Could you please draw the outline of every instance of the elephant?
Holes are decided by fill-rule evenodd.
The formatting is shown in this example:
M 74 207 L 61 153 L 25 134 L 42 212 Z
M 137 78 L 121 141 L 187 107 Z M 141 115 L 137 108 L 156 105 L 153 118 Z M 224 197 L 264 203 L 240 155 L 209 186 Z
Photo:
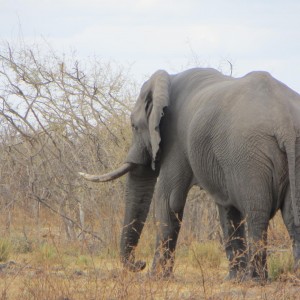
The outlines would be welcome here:
M 131 115 L 131 122 L 133 134 L 131 146 L 122 166 L 114 171 L 103 175 L 80 173 L 85 179 L 96 182 L 110 181 L 127 173 L 125 192 L 125 214 L 120 246 L 120 254 L 123 265 L 130 270 L 135 272 L 144 269 L 147 264 L 143 261 L 135 261 L 135 252 L 153 197 L 156 202 L 157 239 L 151 274 L 163 277 L 171 276 L 173 272 L 175 249 L 182 221 L 187 195 L 191 187 L 196 185 L 206 190 L 213 198 L 218 208 L 221 226 L 224 238 L 226 255 L 229 261 L 229 272 L 227 276 L 228 280 L 266 280 L 268 276 L 267 267 L 267 231 L 269 222 L 279 209 L 293 244 L 293 250 L 295 269 L 300 270 L 300 95 L 264 71 L 255 71 L 238 78 L 227 76 L 212 68 L 193 68 L 177 74 L 170 74 L 163 70 L 156 71 L 143 85 Z

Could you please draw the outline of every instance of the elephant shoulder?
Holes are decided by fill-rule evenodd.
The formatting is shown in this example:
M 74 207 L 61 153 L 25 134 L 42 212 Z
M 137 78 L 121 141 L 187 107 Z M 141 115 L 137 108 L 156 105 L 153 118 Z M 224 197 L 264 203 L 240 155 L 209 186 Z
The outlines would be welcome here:
M 253 71 L 249 73 L 244 76 L 243 78 L 252 78 L 260 80 L 260 79 L 269 78 L 267 79 L 272 78 L 273 78 L 271 74 L 269 72 L 265 71 Z
M 240 80 L 255 92 L 258 93 L 258 92 L 262 92 L 268 95 L 277 94 L 280 90 L 288 88 L 284 85 L 284 84 L 272 76 L 269 72 L 263 71 L 253 71 L 244 76 L 244 77 L 240 78 Z

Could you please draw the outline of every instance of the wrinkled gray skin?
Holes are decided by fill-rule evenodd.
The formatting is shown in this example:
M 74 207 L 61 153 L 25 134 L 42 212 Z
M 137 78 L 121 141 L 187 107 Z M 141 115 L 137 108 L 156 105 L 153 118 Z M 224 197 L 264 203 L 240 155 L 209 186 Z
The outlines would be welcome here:
M 196 68 L 174 75 L 170 75 L 164 71 L 157 71 L 143 86 L 131 117 L 133 132 L 133 142 L 125 161 L 134 166 L 128 173 L 126 188 L 126 210 L 121 242 L 121 253 L 123 264 L 133 271 L 139 271 L 145 267 L 145 262 L 134 262 L 134 253 L 149 210 L 150 203 L 155 189 L 158 230 L 156 249 L 152 270 L 153 275 L 169 276 L 172 272 L 175 249 L 188 191 L 194 185 L 202 187 L 212 195 L 218 207 L 226 246 L 226 253 L 229 260 L 229 279 L 238 278 L 251 278 L 266 279 L 267 275 L 265 248 L 269 221 L 280 208 L 294 247 L 295 268 L 299 269 L 300 251 L 300 228 L 299 224 L 300 206 L 300 132 L 300 96 L 283 84 L 264 72 L 253 72 L 241 78 L 226 77 L 214 69 L 204 69 Z M 246 243 L 244 219 L 247 223 L 249 252 Z

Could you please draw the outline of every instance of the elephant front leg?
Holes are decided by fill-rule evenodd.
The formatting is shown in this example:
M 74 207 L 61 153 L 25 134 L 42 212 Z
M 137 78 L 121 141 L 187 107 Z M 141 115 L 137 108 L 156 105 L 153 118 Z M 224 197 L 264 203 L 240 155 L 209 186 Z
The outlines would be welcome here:
M 173 271 L 175 250 L 183 216 L 183 212 L 189 187 L 189 184 L 183 185 L 184 181 L 177 185 L 178 186 L 169 192 L 166 188 L 167 184 L 165 184 L 161 180 L 157 188 L 156 197 L 156 212 L 158 232 L 156 246 L 156 250 L 152 267 L 152 275 L 156 277 L 169 277 Z
M 178 214 L 171 212 L 169 216 L 168 222 L 158 223 L 158 232 L 156 246 L 156 250 L 152 267 L 152 275 L 160 277 L 169 277 L 173 273 L 173 269 L 175 256 L 175 250 L 182 219 L 183 212 L 178 213 Z

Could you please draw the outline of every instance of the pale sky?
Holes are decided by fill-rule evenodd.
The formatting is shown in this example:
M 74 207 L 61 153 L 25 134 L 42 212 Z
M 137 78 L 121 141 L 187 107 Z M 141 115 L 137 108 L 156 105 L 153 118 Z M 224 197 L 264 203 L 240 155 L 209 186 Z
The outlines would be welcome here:
M 84 59 L 95 56 L 106 61 L 113 61 L 126 67 L 131 65 L 131 75 L 140 82 L 158 69 L 165 69 L 172 74 L 192 66 L 195 62 L 204 67 L 214 67 L 229 75 L 230 70 L 227 59 L 233 64 L 233 76 L 238 77 L 254 70 L 265 70 L 295 90 L 300 93 L 300 78 L 298 74 L 300 70 L 300 0 L 204 0 L 172 0 L 57 0 L 0 0 L 0 40 L 13 43 L 21 36 L 26 43 L 39 43 L 44 39 L 59 53 L 67 54 L 76 51 L 78 57 Z

